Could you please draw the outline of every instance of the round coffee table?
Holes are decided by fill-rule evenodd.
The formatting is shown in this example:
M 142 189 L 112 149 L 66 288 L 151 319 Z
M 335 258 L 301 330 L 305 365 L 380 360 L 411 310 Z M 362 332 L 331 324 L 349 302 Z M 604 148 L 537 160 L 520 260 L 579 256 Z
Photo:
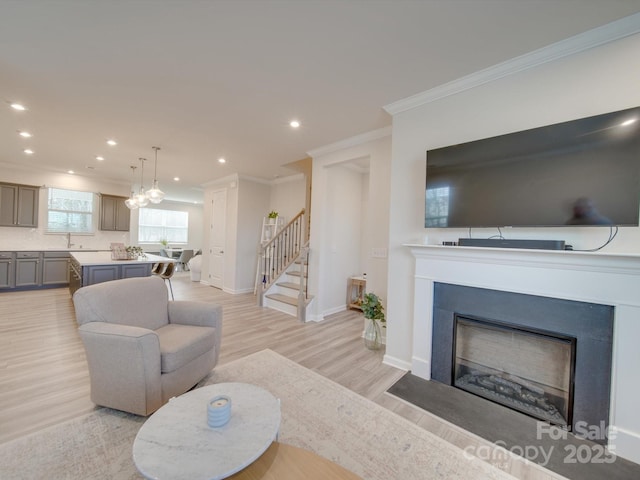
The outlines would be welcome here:
M 139 430 L 133 445 L 133 460 L 138 469 L 146 478 L 179 479 L 223 479 L 245 468 L 262 455 L 277 437 L 281 417 L 279 400 L 267 391 L 257 386 L 240 383 L 224 383 L 196 389 L 172 399 L 152 415 Z M 207 425 L 207 407 L 209 400 L 218 395 L 226 395 L 232 399 L 231 420 L 224 427 L 212 428 Z

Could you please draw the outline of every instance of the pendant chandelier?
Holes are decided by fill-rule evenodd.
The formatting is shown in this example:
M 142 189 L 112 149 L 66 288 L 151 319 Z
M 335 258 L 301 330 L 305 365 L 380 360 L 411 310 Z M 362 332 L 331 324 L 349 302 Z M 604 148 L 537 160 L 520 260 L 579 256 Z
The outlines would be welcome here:
M 141 163 L 141 177 L 140 188 L 139 192 L 135 197 L 136 204 L 140 207 L 146 207 L 149 203 L 149 199 L 146 194 L 144 188 L 143 184 L 144 162 L 147 160 L 144 158 L 138 158 Z
M 133 188 L 134 179 L 136 166 L 131 166 L 132 174 L 131 196 L 125 201 L 125 205 L 131 210 L 137 209 L 138 205 L 135 198 L 135 194 Z
M 158 150 L 160 150 L 160 147 L 154 146 L 152 147 L 155 151 L 155 157 L 154 178 L 152 188 L 146 192 L 146 196 L 150 202 L 156 204 L 160 203 L 164 199 L 165 193 L 160 190 L 158 185 L 157 176 L 157 160 Z

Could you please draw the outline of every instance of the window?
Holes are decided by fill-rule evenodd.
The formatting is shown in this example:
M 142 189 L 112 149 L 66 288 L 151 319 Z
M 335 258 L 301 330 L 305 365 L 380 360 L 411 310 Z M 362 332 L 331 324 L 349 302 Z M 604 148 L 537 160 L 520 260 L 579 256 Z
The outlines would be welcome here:
M 446 227 L 448 223 L 450 188 L 448 187 L 426 189 L 426 210 L 425 227 Z
M 164 210 L 159 209 L 139 208 L 139 243 L 160 243 L 161 240 L 165 239 L 170 243 L 188 243 L 188 212 L 184 211 Z
M 95 194 L 91 192 L 85 192 L 52 188 L 48 188 L 48 206 L 47 229 L 47 233 L 93 233 L 94 229 L 93 215 L 95 202 Z

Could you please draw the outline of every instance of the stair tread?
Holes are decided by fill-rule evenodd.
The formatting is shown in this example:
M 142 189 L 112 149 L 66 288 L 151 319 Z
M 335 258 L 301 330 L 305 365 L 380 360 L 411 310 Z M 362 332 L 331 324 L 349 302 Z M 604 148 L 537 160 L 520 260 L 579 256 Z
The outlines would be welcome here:
M 286 274 L 289 275 L 298 277 L 301 276 L 301 272 L 299 271 L 287 271 Z M 306 273 L 304 274 L 305 278 L 306 278 Z
M 267 294 L 266 297 L 273 300 L 279 301 L 283 303 L 286 303 L 290 305 L 297 306 L 298 301 L 297 297 L 292 297 L 280 294 Z M 307 305 L 313 298 L 314 297 L 310 296 L 309 296 L 306 301 Z
M 275 284 L 280 287 L 283 287 L 296 290 L 299 290 L 300 286 L 298 283 L 288 282 L 279 282 Z

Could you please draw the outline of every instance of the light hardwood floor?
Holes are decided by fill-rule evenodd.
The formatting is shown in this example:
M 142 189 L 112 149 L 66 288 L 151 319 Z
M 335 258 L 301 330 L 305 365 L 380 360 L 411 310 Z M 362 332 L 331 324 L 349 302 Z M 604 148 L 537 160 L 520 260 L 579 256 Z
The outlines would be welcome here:
M 370 351 L 365 348 L 361 337 L 364 324 L 362 313 L 350 310 L 333 315 L 319 323 L 301 323 L 294 318 L 273 310 L 257 307 L 253 294 L 232 295 L 190 280 L 188 273 L 183 272 L 173 277 L 172 284 L 176 300 L 194 300 L 217 303 L 223 306 L 223 335 L 219 364 L 223 364 L 264 349 L 268 348 L 308 368 L 393 411 L 461 448 L 486 442 L 422 410 L 384 392 L 406 372 L 381 363 L 385 351 Z M 72 301 L 67 288 L 34 291 L 0 293 L 0 443 L 16 438 L 92 411 L 95 407 L 89 397 L 89 380 L 84 350 L 77 331 Z M 527 479 L 548 478 L 532 471 L 517 460 L 501 461 L 498 467 Z
M 89 398 L 89 380 L 84 350 L 77 332 L 72 301 L 67 288 L 34 291 L 0 293 L 0 443 L 90 411 L 95 407 Z M 195 300 L 223 304 L 223 331 L 220 364 L 269 348 L 294 361 L 323 375 L 372 400 L 379 396 L 405 372 L 382 364 L 382 351 L 373 352 L 364 348 L 361 337 L 363 322 L 361 313 L 351 310 L 333 316 L 325 322 L 303 324 L 292 317 L 273 310 L 257 307 L 253 294 L 232 295 L 190 280 L 187 272 L 174 276 L 172 283 L 176 300 Z

